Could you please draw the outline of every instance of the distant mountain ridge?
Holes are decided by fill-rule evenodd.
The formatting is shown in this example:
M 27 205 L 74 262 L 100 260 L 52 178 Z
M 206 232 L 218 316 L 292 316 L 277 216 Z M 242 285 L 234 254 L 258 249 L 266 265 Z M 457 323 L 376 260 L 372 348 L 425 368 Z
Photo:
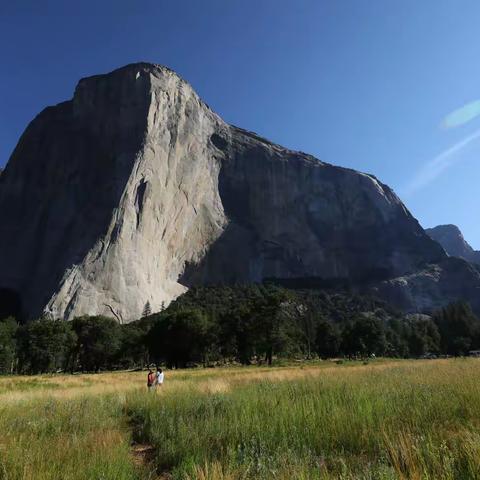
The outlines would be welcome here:
M 468 244 L 459 228 L 455 225 L 451 224 L 441 225 L 431 228 L 425 230 L 430 237 L 441 245 L 449 256 L 457 257 L 480 265 L 480 251 L 476 251 Z

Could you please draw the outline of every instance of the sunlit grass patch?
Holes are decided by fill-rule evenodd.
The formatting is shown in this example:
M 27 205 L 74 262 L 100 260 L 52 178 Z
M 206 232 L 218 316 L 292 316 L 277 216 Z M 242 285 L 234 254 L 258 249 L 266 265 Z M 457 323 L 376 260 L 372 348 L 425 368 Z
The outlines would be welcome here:
M 74 400 L 61 400 L 47 397 L 34 401 L 0 407 L 0 478 L 7 480 L 55 480 L 62 479 L 69 480 L 101 478 L 125 480 L 139 478 L 130 458 L 130 438 L 122 413 L 122 405 L 117 398 L 105 396 L 98 398 L 81 398 Z
M 145 372 L 121 372 L 92 375 L 51 375 L 0 378 L 0 480 L 155 479 L 328 479 L 368 480 L 407 479 L 480 479 L 480 359 L 451 359 L 431 361 L 392 361 L 376 360 L 369 363 L 347 361 L 339 365 L 332 362 L 315 362 L 278 367 L 242 367 L 167 371 L 165 385 L 155 393 L 146 391 Z M 135 457 L 135 442 L 148 451 L 148 455 Z
M 480 412 L 480 394 L 476 361 L 403 362 L 373 366 L 360 365 L 349 369 L 333 367 L 309 372 L 281 370 L 260 376 L 254 371 L 201 382 L 191 382 L 181 391 L 164 389 L 161 396 L 147 395 L 128 397 L 127 408 L 139 440 L 151 442 L 157 449 L 156 463 L 159 471 L 168 471 L 175 478 L 436 478 L 443 479 L 480 478 L 480 466 L 477 455 Z

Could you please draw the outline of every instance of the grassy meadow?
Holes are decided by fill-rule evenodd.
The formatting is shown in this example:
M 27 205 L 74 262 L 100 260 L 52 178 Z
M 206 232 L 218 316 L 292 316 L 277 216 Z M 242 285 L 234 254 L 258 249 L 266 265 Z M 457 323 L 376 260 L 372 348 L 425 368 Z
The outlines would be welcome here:
M 145 372 L 122 372 L 91 375 L 57 375 L 25 377 L 0 377 L 0 480 L 155 479 L 434 479 L 480 479 L 480 359 L 450 359 L 446 360 L 376 360 L 365 365 L 361 362 L 321 362 L 280 367 L 244 367 L 167 371 L 165 384 L 156 394 L 145 390 Z

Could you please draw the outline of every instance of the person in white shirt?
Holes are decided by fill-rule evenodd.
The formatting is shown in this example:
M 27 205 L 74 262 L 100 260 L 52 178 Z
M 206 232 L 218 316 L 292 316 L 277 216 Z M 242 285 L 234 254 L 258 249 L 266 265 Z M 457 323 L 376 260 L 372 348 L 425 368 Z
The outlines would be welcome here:
M 163 385 L 164 379 L 164 374 L 161 368 L 158 367 L 157 369 L 156 376 L 156 385 L 161 387 Z

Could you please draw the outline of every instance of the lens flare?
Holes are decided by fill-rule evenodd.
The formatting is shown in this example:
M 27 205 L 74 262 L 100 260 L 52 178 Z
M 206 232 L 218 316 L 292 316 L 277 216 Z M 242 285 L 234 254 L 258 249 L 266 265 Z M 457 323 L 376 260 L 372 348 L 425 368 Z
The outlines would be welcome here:
M 471 102 L 452 112 L 446 116 L 442 123 L 442 127 L 446 129 L 453 128 L 463 125 L 469 122 L 475 118 L 480 115 L 480 100 L 476 100 Z

